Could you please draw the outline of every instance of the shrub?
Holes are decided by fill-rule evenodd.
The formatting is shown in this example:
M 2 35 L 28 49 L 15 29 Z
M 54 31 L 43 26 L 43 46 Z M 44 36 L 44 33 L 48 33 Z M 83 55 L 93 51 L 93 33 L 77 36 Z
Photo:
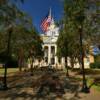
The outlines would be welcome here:
M 16 58 L 17 57 L 14 57 L 10 54 L 7 58 L 6 51 L 2 51 L 4 52 L 0 52 L 0 62 L 1 64 L 5 64 L 6 62 L 7 61 L 8 61 L 7 66 L 9 68 L 13 68 L 16 67 L 14 68 L 18 67 L 18 62 Z
M 96 55 L 94 56 L 95 62 L 100 62 L 100 54 L 98 55 Z
M 18 63 L 17 60 L 16 60 L 12 58 L 10 59 L 9 60 L 7 66 L 9 68 L 14 68 L 18 67 Z
M 100 70 L 100 62 L 95 62 L 90 64 L 90 68 L 99 68 Z

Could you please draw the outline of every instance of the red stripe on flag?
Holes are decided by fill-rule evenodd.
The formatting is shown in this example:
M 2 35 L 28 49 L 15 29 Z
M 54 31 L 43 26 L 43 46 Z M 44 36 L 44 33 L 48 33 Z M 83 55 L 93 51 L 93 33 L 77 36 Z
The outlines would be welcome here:
M 42 21 L 41 26 L 40 26 L 43 31 L 46 32 L 49 26 L 50 26 L 51 20 L 52 19 L 51 16 L 46 16 L 44 20 Z

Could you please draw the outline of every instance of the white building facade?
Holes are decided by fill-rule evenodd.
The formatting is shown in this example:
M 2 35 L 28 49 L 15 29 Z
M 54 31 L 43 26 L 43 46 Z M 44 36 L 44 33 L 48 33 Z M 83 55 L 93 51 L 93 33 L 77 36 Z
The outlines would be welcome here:
M 56 26 L 53 17 L 50 25 L 50 27 L 49 25 L 47 32 L 46 30 L 45 34 L 42 34 L 41 37 L 43 41 L 43 45 L 42 45 L 44 52 L 44 57 L 42 66 L 46 66 L 51 65 L 56 68 L 62 69 L 65 68 L 65 59 L 63 58 L 61 58 L 59 62 L 58 58 L 56 54 L 57 52 L 57 44 L 56 44 L 59 34 L 59 27 Z M 84 58 L 84 62 L 85 68 L 89 68 L 90 63 L 91 61 L 90 60 L 90 56 L 86 57 L 88 58 Z M 78 62 L 78 60 L 76 64 L 74 64 L 74 68 L 80 68 L 80 66 Z M 68 63 L 69 67 L 71 64 L 70 63 L 70 59 L 69 57 Z M 51 15 L 51 12 L 50 13 Z
M 45 34 L 42 34 L 41 37 L 43 41 L 43 45 L 44 55 L 44 61 L 46 66 L 50 64 L 51 65 L 53 66 L 57 66 L 58 62 L 58 59 L 56 54 L 57 52 L 57 47 L 56 42 L 58 38 L 59 34 L 59 28 L 57 27 L 56 26 L 54 22 L 53 17 L 50 25 L 48 28 L 48 31 L 45 32 Z
M 53 17 L 52 20 L 47 30 L 44 34 L 41 34 L 41 37 L 43 41 L 43 45 L 42 45 L 44 52 L 44 56 L 42 61 L 38 63 L 37 59 L 34 63 L 34 67 L 35 65 L 41 67 L 45 66 L 46 67 L 50 65 L 55 68 L 60 69 L 64 69 L 65 67 L 65 59 L 63 57 L 59 60 L 56 54 L 57 52 L 57 44 L 56 44 L 59 34 L 59 27 L 56 26 Z M 89 68 L 90 63 L 93 62 L 94 62 L 93 56 L 90 56 L 90 55 L 86 58 L 84 58 L 84 66 L 85 68 Z M 80 66 L 77 60 L 75 64 L 74 63 L 74 68 L 80 68 Z M 69 66 L 71 65 L 70 62 L 70 57 L 68 60 L 68 64 Z M 51 12 L 50 10 L 50 14 L 51 16 Z

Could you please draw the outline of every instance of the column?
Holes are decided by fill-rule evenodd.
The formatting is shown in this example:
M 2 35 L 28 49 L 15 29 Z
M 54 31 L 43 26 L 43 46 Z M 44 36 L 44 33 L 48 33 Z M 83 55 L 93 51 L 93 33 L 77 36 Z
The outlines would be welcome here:
M 48 45 L 48 64 L 52 63 L 51 62 L 51 45 Z
M 65 66 L 65 59 L 66 58 L 62 57 L 62 60 L 61 63 L 63 69 Z
M 58 64 L 58 59 L 56 54 L 57 52 L 57 45 L 55 45 L 55 64 Z

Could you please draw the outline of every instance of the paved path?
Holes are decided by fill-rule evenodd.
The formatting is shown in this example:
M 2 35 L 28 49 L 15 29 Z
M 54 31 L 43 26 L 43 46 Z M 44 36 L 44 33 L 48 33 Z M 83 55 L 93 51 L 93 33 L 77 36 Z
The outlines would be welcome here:
M 72 77 L 70 79 L 66 78 L 64 73 L 60 72 L 54 72 L 54 74 L 56 74 L 60 76 L 60 80 L 61 79 L 64 86 L 65 93 L 63 94 L 56 93 L 50 92 L 50 93 L 45 95 L 41 97 L 37 96 L 37 92 L 39 88 L 40 87 L 35 87 L 33 86 L 34 84 L 38 86 L 37 83 L 38 85 L 37 81 L 44 73 L 40 71 L 41 72 L 35 72 L 33 76 L 30 76 L 30 73 L 28 72 L 19 73 L 15 75 L 14 75 L 8 79 L 8 85 L 9 89 L 6 91 L 0 91 L 0 100 L 100 100 L 100 92 L 97 91 L 91 88 L 90 93 L 87 94 L 79 92 L 80 88 L 80 82 L 76 80 Z
M 89 94 L 82 94 L 81 92 L 80 97 L 82 97 L 78 100 L 100 100 L 100 92 L 97 91 L 92 88 Z

